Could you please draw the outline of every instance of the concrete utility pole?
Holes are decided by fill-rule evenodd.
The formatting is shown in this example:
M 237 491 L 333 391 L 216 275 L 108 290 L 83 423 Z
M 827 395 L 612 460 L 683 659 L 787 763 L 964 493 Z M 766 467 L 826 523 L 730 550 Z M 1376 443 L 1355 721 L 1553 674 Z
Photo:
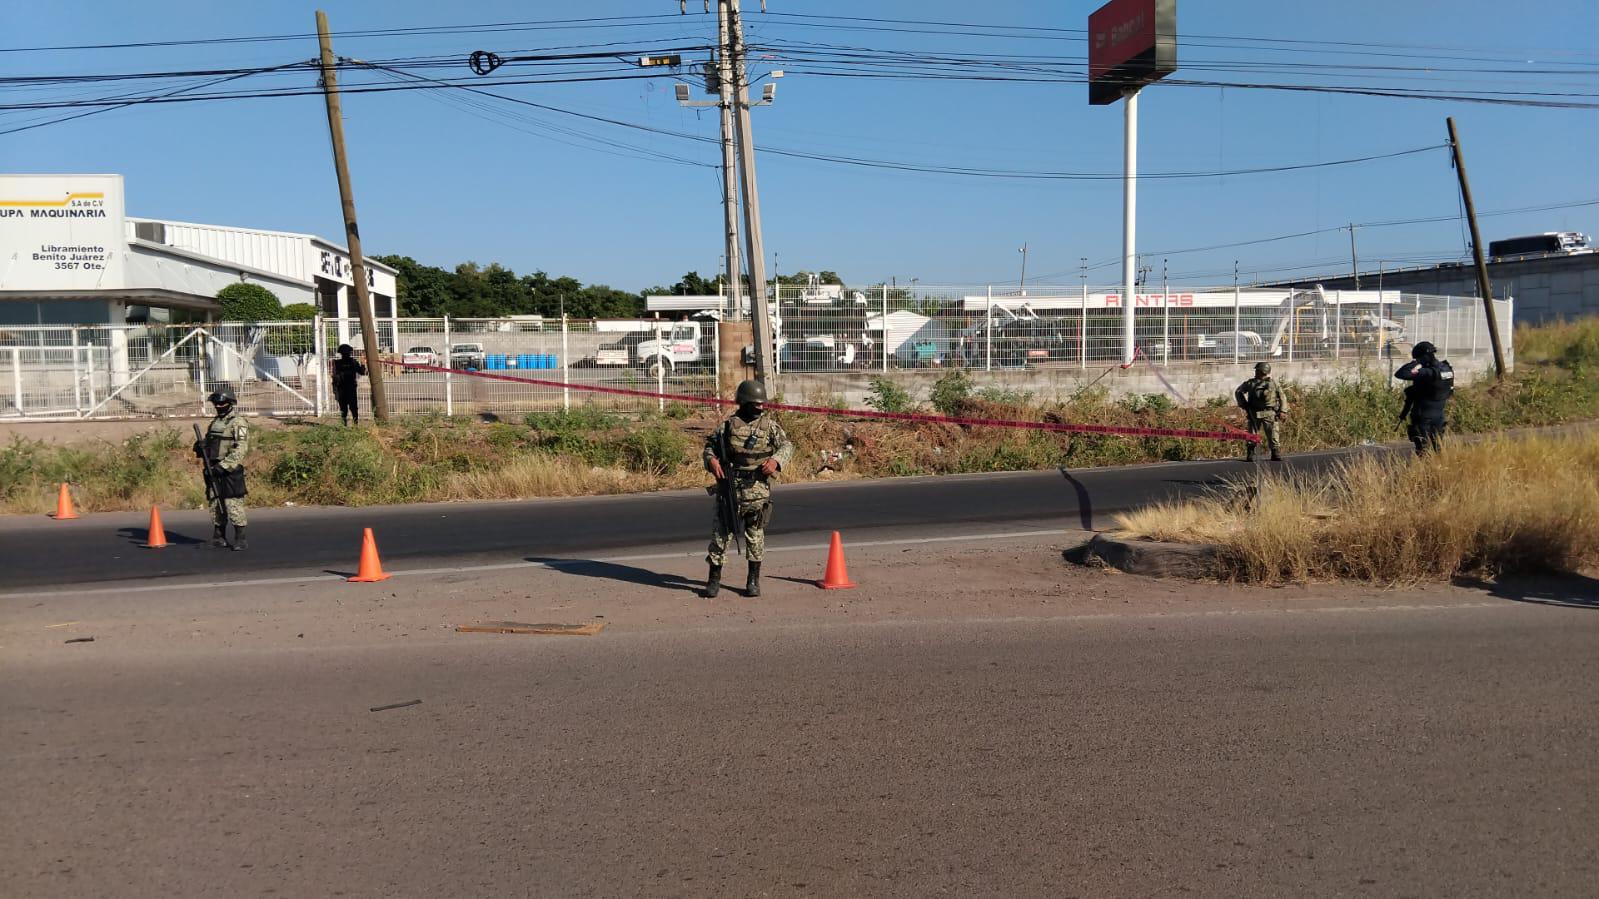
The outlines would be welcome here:
M 1446 119 L 1454 166 L 1456 170 L 1463 201 L 1469 222 L 1473 253 L 1479 289 L 1483 300 L 1490 341 L 1493 354 L 1497 379 L 1502 380 L 1506 370 L 1496 313 L 1474 206 L 1455 123 L 1451 116 Z
M 373 416 L 379 423 L 388 421 L 388 410 L 367 278 L 346 154 L 339 94 L 329 26 L 326 13 L 318 9 L 316 17 L 320 46 L 321 74 L 337 178 L 339 186 L 359 319 L 367 363 Z
M 1351 247 L 1352 273 L 1353 289 L 1358 291 L 1360 288 L 1360 279 L 1358 265 L 1358 257 L 1356 251 L 1356 235 L 1355 237 L 1356 226 L 1350 222 L 1349 227 Z
M 733 86 L 734 77 L 729 50 L 730 38 L 729 14 L 726 4 L 718 0 L 718 35 L 717 67 L 719 86 L 719 108 L 722 160 L 726 273 L 731 298 L 732 320 L 740 322 L 743 318 L 741 299 L 743 295 L 739 254 L 738 195 L 735 179 L 735 150 L 732 120 L 735 97 Z
M 1018 249 L 1021 256 L 1021 268 L 1019 286 L 1021 294 L 1025 297 L 1025 282 L 1026 268 L 1028 248 L 1028 244 L 1026 242 Z
M 743 187 L 746 253 L 750 274 L 750 303 L 754 329 L 756 378 L 766 384 L 769 393 L 776 393 L 776 373 L 772 363 L 774 340 L 766 292 L 763 243 L 756 169 L 755 147 L 751 127 L 744 39 L 739 0 L 719 0 L 719 4 L 727 7 L 730 29 L 731 64 L 736 91 L 733 112 L 737 130 L 741 183 Z

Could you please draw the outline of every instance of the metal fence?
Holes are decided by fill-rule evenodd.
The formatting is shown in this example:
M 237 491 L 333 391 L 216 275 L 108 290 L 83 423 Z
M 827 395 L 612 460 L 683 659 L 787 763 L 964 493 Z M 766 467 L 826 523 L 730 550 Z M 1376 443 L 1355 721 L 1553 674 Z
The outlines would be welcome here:
M 367 354 L 356 319 L 317 319 L 312 321 L 166 326 L 29 326 L 0 328 L 0 420 L 171 417 L 207 414 L 206 396 L 219 385 L 233 388 L 245 413 L 307 417 L 338 413 L 329 372 L 340 343 L 350 344 L 358 359 L 383 369 L 388 405 L 393 413 L 493 414 L 559 410 L 591 404 L 622 411 L 665 408 L 665 400 L 574 389 L 579 385 L 703 397 L 715 393 L 718 350 L 715 322 L 464 319 L 405 319 L 377 324 L 378 351 Z
M 1032 287 L 1025 289 L 887 286 L 828 294 L 784 285 L 774 309 L 781 372 L 961 368 L 971 370 L 1109 366 L 1123 361 L 1124 316 L 1119 289 Z M 1481 300 L 1469 297 L 1431 296 L 1389 291 L 1326 291 L 1319 289 L 1171 288 L 1134 295 L 1135 345 L 1141 357 L 1156 365 L 1259 361 L 1356 360 L 1428 339 L 1456 358 L 1491 353 Z M 1511 346 L 1512 300 L 1494 301 L 1505 347 Z
M 29 326 L 0 328 L 0 420 L 188 416 L 206 413 L 205 396 L 218 384 L 234 388 L 246 412 L 285 416 L 336 415 L 328 368 L 341 342 L 384 371 L 389 408 L 393 413 L 502 414 L 597 405 L 620 410 L 663 409 L 665 400 L 577 389 L 584 386 L 708 397 L 716 391 L 718 356 L 716 317 L 686 313 L 679 320 L 589 321 L 538 318 L 482 319 L 406 319 L 378 322 L 376 352 L 367 354 L 355 319 L 170 326 Z M 975 371 L 1105 367 L 1121 363 L 1124 321 L 1119 290 L 920 286 L 850 291 L 783 288 L 774 309 L 778 372 L 845 372 L 959 368 Z M 1491 353 L 1482 306 L 1476 298 L 1420 295 L 1390 291 L 1168 289 L 1134 296 L 1136 345 L 1143 359 L 1156 366 L 1318 360 L 1355 367 L 1379 354 L 1404 357 L 1416 341 L 1430 340 L 1456 361 Z M 1504 346 L 1511 348 L 1513 302 L 1496 302 Z

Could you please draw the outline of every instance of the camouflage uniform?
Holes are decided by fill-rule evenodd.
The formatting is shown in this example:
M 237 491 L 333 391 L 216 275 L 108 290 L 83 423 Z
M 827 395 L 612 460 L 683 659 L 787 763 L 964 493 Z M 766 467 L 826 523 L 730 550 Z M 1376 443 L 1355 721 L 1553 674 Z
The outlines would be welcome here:
M 1280 417 L 1288 411 L 1286 397 L 1280 385 L 1267 374 L 1246 380 L 1235 390 L 1235 400 L 1238 406 L 1246 411 L 1249 433 L 1261 433 L 1273 459 L 1280 459 L 1281 444 L 1278 425 Z M 1247 459 L 1254 460 L 1255 444 L 1248 445 Z
M 743 522 L 749 562 L 758 563 L 763 559 L 766 527 L 772 515 L 771 490 L 767 477 L 759 472 L 760 465 L 768 459 L 775 459 L 780 469 L 787 466 L 795 452 L 795 447 L 772 414 L 763 413 L 752 421 L 746 422 L 736 414 L 728 417 L 708 437 L 702 456 L 708 470 L 711 458 L 722 458 L 727 475 L 734 481 L 738 516 Z M 708 564 L 719 567 L 724 564 L 727 545 L 732 533 L 732 523 L 725 520 L 722 505 L 718 502 L 707 558 Z
M 209 458 L 216 460 L 215 467 L 226 473 L 236 473 L 241 485 L 243 460 L 248 451 L 248 429 L 244 418 L 235 407 L 216 416 L 210 424 L 205 435 L 206 450 Z M 247 526 L 246 501 L 242 491 L 239 496 L 220 499 L 212 508 L 213 525 L 219 529 L 229 522 L 238 528 Z

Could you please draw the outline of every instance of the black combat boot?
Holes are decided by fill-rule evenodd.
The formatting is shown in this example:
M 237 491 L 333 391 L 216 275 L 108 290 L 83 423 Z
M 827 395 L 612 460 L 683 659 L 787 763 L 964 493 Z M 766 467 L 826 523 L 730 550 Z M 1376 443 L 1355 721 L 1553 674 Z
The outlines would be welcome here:
M 1279 452 L 1275 450 L 1273 450 L 1270 457 L 1270 461 L 1276 462 L 1280 462 L 1284 461 L 1283 458 Z
M 247 549 L 246 530 L 246 526 L 234 526 L 234 540 L 230 547 L 234 551 L 243 551 Z
M 746 597 L 755 598 L 760 596 L 760 589 L 759 582 L 761 566 L 761 561 L 750 561 L 748 564 L 748 572 L 745 590 Z
M 1256 445 L 1253 443 L 1249 443 L 1246 448 L 1246 457 L 1244 461 L 1249 462 L 1254 462 L 1256 454 Z
M 226 539 L 226 525 L 214 525 L 213 536 L 211 543 L 214 548 L 227 548 L 229 545 Z
M 719 593 L 721 585 L 722 566 L 714 564 L 710 564 L 704 590 L 702 594 L 704 598 L 715 598 Z

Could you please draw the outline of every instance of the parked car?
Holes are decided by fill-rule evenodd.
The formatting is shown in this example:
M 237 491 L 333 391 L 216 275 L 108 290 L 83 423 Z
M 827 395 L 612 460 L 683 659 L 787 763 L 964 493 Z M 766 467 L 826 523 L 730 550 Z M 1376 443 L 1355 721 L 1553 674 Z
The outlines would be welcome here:
M 485 365 L 485 349 L 481 343 L 459 343 L 452 346 L 450 352 L 450 368 L 475 371 L 483 369 Z
M 403 373 L 409 373 L 419 366 L 438 366 L 438 356 L 433 348 L 426 346 L 412 346 L 403 354 L 401 367 Z

